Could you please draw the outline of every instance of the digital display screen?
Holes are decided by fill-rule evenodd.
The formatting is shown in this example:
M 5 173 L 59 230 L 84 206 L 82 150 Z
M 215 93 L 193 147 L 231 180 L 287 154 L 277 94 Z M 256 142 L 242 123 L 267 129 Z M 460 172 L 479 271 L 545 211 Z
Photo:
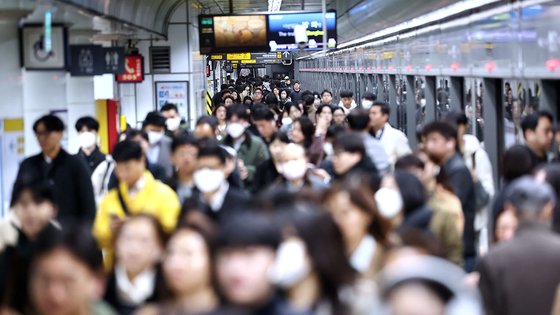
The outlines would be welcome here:
M 218 52 L 264 51 L 268 50 L 267 33 L 267 19 L 266 15 L 232 15 L 228 16 L 203 16 L 199 17 L 200 40 L 200 47 L 201 53 Z
M 328 12 L 324 15 L 327 27 L 327 43 L 323 42 L 323 13 L 298 13 L 272 14 L 268 16 L 269 33 L 268 38 L 270 51 L 298 50 L 300 48 L 295 39 L 294 28 L 297 25 L 303 25 L 308 39 L 307 43 L 303 50 L 322 50 L 325 46 L 329 49 L 335 49 L 337 44 L 336 19 L 336 12 Z

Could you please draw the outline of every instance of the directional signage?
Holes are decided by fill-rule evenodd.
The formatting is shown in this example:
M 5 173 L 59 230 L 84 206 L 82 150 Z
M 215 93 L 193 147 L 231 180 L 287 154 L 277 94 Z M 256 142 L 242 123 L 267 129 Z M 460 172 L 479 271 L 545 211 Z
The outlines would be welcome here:
M 269 53 L 238 53 L 216 54 L 210 54 L 210 60 L 223 61 L 230 61 L 235 64 L 235 63 L 246 64 L 279 64 L 285 61 L 292 60 L 292 52 L 273 52 Z
M 98 45 L 71 45 L 71 57 L 70 72 L 72 76 L 88 76 L 99 75 L 107 73 L 118 74 L 123 73 L 125 69 L 124 60 L 124 48 L 118 47 L 105 48 Z

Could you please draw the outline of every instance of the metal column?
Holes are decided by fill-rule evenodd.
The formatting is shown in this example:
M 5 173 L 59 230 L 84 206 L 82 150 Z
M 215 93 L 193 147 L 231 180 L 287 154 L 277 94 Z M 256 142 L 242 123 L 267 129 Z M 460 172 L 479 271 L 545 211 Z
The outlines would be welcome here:
M 462 111 L 463 109 L 463 97 L 464 83 L 464 79 L 461 77 L 451 77 L 450 80 L 450 109 L 453 111 Z
M 425 95 L 426 105 L 425 114 L 426 112 L 425 118 L 425 122 L 430 122 L 435 120 L 436 116 L 436 76 L 425 76 Z
M 540 100 L 539 109 L 549 111 L 553 115 L 555 123 L 557 120 L 558 122 L 560 104 L 560 100 L 558 96 L 558 89 L 560 89 L 560 80 L 542 80 L 541 85 L 541 96 Z
M 395 127 L 397 126 L 397 110 L 396 89 L 396 76 L 394 75 L 389 75 L 389 96 L 390 116 L 389 121 L 392 126 Z
M 405 106 L 407 115 L 406 125 L 407 135 L 411 149 L 415 149 L 417 145 L 416 132 L 416 113 L 417 109 L 416 107 L 415 88 L 415 77 L 411 75 L 406 75 L 406 85 L 407 93 L 406 104 L 401 104 L 401 106 Z
M 499 175 L 501 172 L 502 148 L 504 147 L 504 130 L 503 132 L 504 119 L 502 101 L 502 86 L 500 80 L 497 79 L 483 78 L 484 93 L 482 103 L 484 107 L 483 113 L 484 123 L 484 147 L 489 156 L 493 169 L 494 183 L 498 183 Z

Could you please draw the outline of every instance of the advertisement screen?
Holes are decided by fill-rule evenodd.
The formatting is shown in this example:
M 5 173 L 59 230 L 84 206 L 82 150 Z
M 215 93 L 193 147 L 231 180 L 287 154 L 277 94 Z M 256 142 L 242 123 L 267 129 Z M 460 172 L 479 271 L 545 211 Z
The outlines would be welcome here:
M 216 53 L 248 51 L 264 51 L 268 49 L 267 34 L 267 19 L 266 15 L 231 15 L 227 16 L 199 16 L 200 42 L 201 53 L 207 53 L 212 52 Z
M 327 27 L 327 43 L 323 42 L 323 13 L 298 13 L 272 14 L 268 16 L 268 21 L 269 31 L 268 38 L 270 51 L 297 50 L 301 48 L 295 38 L 294 27 L 298 25 L 303 25 L 307 38 L 307 43 L 303 44 L 305 50 L 322 50 L 325 46 L 329 49 L 335 49 L 337 44 L 336 19 L 336 12 L 328 12 L 324 15 Z

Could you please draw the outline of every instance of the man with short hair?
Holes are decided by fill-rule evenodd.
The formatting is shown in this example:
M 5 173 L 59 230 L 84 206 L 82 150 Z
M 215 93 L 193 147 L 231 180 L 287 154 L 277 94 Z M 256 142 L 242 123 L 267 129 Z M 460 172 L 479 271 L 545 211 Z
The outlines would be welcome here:
M 340 101 L 338 106 L 342 108 L 344 111 L 347 116 L 352 110 L 353 110 L 358 107 L 354 100 L 354 94 L 352 91 L 348 90 L 344 90 L 340 92 Z
M 262 102 L 264 97 L 264 93 L 262 88 L 255 88 L 253 92 L 253 97 L 252 95 L 253 103 L 255 104 L 260 103 Z
M 333 143 L 334 154 L 332 160 L 335 176 L 337 179 L 342 179 L 354 174 L 361 175 L 367 175 L 373 180 L 378 178 L 379 176 L 378 170 L 367 154 L 362 138 L 357 134 L 353 132 L 345 132 L 336 137 Z
M 538 111 L 540 112 L 530 114 L 524 117 L 521 123 L 521 126 L 526 145 L 531 155 L 533 168 L 537 166 L 548 162 L 548 153 L 552 147 L 554 135 L 553 128 L 553 117 L 549 112 L 543 111 Z
M 263 140 L 256 136 L 250 134 L 247 129 L 249 125 L 250 118 L 244 105 L 240 104 L 235 104 L 227 109 L 226 117 L 227 123 L 226 130 L 228 134 L 222 142 L 225 145 L 234 148 L 237 153 L 240 174 L 242 179 L 249 189 L 252 183 L 253 177 L 257 166 L 264 161 L 269 158 L 268 150 Z
M 358 109 L 351 112 L 347 117 L 348 124 L 351 130 L 357 133 L 362 139 L 368 156 L 375 164 L 380 174 L 383 175 L 391 170 L 391 165 L 389 158 L 383 147 L 379 141 L 370 135 L 368 131 L 369 127 L 369 114 L 367 110 L 363 109 Z
M 361 107 L 366 110 L 369 110 L 373 104 L 377 99 L 377 97 L 374 93 L 370 92 L 366 92 L 362 95 L 361 100 Z
M 101 163 L 106 160 L 106 155 L 101 152 L 97 144 L 99 125 L 98 121 L 92 117 L 86 116 L 78 119 L 75 125 L 75 128 L 78 133 L 80 148 L 77 154 L 88 166 L 91 174 L 97 167 Z
M 202 116 L 198 118 L 194 132 L 196 138 L 201 139 L 212 139 L 216 140 L 220 136 L 220 132 L 218 129 L 219 122 L 215 116 Z
M 302 97 L 301 82 L 297 80 L 295 82 L 294 80 L 293 89 L 291 93 L 290 92 L 290 97 L 293 103 L 297 103 L 302 100 Z
M 557 296 L 557 289 L 560 282 L 560 238 L 551 229 L 552 217 L 556 201 L 554 190 L 546 183 L 542 183 L 528 175 L 514 181 L 506 191 L 506 211 L 513 211 L 519 222 L 515 236 L 512 240 L 500 244 L 492 248 L 486 256 L 482 259 L 477 268 L 480 273 L 479 287 L 483 298 L 487 314 L 498 315 L 552 314 L 553 305 Z
M 147 153 L 147 158 L 149 162 L 162 166 L 165 170 L 166 177 L 169 178 L 173 175 L 173 170 L 171 162 L 171 138 L 165 135 L 166 119 L 162 114 L 156 111 L 148 113 L 142 125 L 142 130 L 146 131 L 148 135 L 150 147 Z
M 185 122 L 181 117 L 179 113 L 178 108 L 175 104 L 170 103 L 166 103 L 161 107 L 160 112 L 166 119 L 166 136 L 173 137 L 181 133 L 184 133 L 188 131 L 188 127 Z
M 227 167 L 226 163 L 227 155 L 225 149 L 219 146 L 213 141 L 207 141 L 207 143 L 200 145 L 198 152 L 195 170 L 193 174 L 193 180 L 199 194 L 194 194 L 192 198 L 184 203 L 195 206 L 190 209 L 185 210 L 189 211 L 193 210 L 200 211 L 218 223 L 227 221 L 244 210 L 249 203 L 249 198 L 247 194 L 239 188 L 232 186 L 227 179 Z
M 389 122 L 390 108 L 387 103 L 377 101 L 374 102 L 369 110 L 370 120 L 370 131 L 374 134 L 375 138 L 379 140 L 385 149 L 385 150 L 393 166 L 398 158 L 407 154 L 411 153 L 411 152 L 406 135 L 399 130 L 392 127 Z
M 464 245 L 465 270 L 469 272 L 473 269 L 476 255 L 474 221 L 476 212 L 474 200 L 475 196 L 474 184 L 470 172 L 465 163 L 462 157 L 457 151 L 457 131 L 451 124 L 443 121 L 434 121 L 425 126 L 423 132 L 425 139 L 424 147 L 426 152 L 432 161 L 440 166 L 441 170 L 445 175 L 456 196 L 460 199 L 465 219 L 465 224 L 463 237 Z
M 146 168 L 146 158 L 140 144 L 136 141 L 127 139 L 116 144 L 112 154 L 113 158 L 116 163 L 115 172 L 119 182 L 118 187 L 111 189 L 101 202 L 94 222 L 93 233 L 102 249 L 106 250 L 106 262 L 108 267 L 112 265 L 112 244 L 115 233 L 122 224 L 126 217 L 141 213 L 145 213 L 153 215 L 158 219 L 167 232 L 171 232 L 176 226 L 180 209 L 178 197 L 172 189 L 160 181 L 155 179 Z
M 253 122 L 257 129 L 261 137 L 262 137 L 266 144 L 270 144 L 273 136 L 277 133 L 278 129 L 276 122 L 276 118 L 274 112 L 267 107 L 269 106 L 259 105 L 255 105 L 252 112 L 252 118 Z
M 54 194 L 58 209 L 57 218 L 64 226 L 75 222 L 91 224 L 95 216 L 96 208 L 92 184 L 88 167 L 79 157 L 71 155 L 62 148 L 60 143 L 64 132 L 64 124 L 61 119 L 53 115 L 41 116 L 34 124 L 33 128 L 42 152 L 24 160 L 21 164 L 15 182 L 49 181 L 54 187 Z
M 332 102 L 333 100 L 332 92 L 329 90 L 326 89 L 322 91 L 321 96 L 321 104 L 324 105 L 329 105 L 333 106 Z

